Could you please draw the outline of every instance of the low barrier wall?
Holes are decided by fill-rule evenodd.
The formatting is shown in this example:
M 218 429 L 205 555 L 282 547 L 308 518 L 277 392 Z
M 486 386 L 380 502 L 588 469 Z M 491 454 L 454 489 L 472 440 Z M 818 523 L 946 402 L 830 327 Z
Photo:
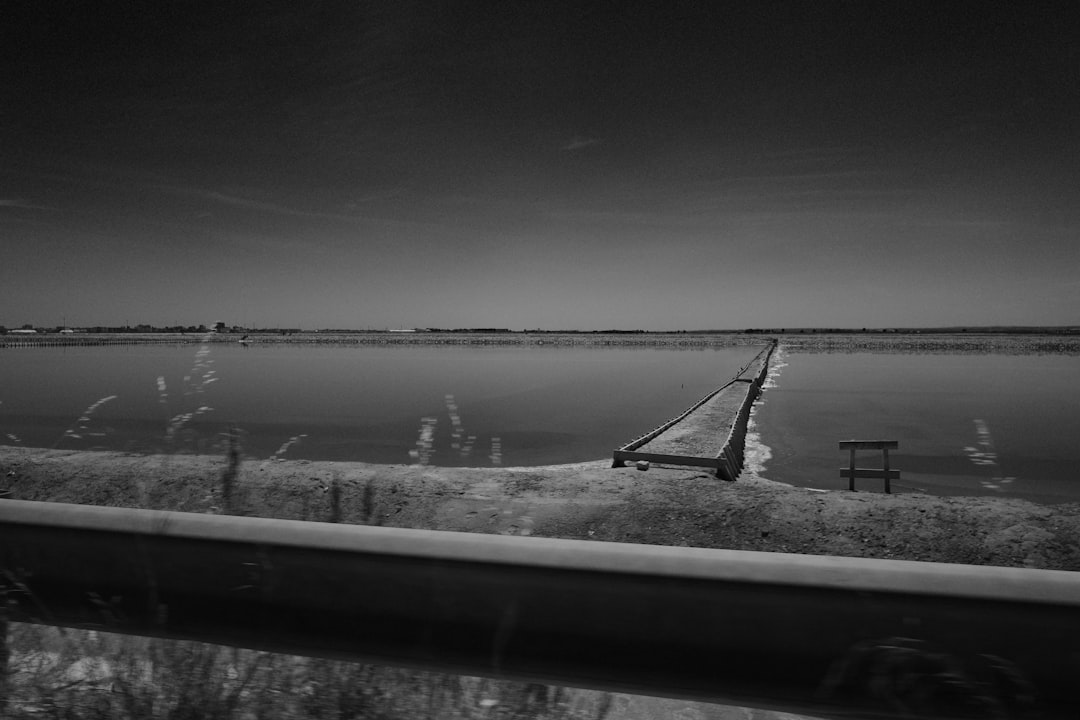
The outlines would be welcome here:
M 752 379 L 743 379 L 748 385 L 746 393 L 721 451 L 717 457 L 718 463 L 723 472 L 721 476 L 730 480 L 736 480 L 745 465 L 745 440 L 748 429 L 749 418 L 754 402 L 760 394 L 769 370 L 769 362 L 776 347 L 775 340 L 766 351 L 759 370 Z

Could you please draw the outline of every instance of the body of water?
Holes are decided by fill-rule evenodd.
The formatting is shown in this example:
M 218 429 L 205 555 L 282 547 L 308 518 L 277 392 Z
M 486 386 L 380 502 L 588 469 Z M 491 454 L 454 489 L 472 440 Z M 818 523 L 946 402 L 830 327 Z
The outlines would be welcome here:
M 9 349 L 0 354 L 0 443 L 37 447 L 126 450 L 138 452 L 220 452 L 224 432 L 237 427 L 247 456 L 366 461 L 380 463 L 427 463 L 444 466 L 532 465 L 588 461 L 610 457 L 611 451 L 675 415 L 729 379 L 761 349 L 757 346 L 672 348 L 389 346 L 212 345 L 27 348 Z
M 1080 500 L 1080 360 L 1077 354 L 1029 354 L 1002 352 L 805 352 L 780 347 L 768 387 L 754 413 L 753 428 L 771 456 L 764 463 L 763 476 L 796 485 L 826 489 L 846 488 L 848 480 L 840 478 L 839 467 L 848 465 L 848 451 L 838 450 L 838 441 L 850 439 L 898 440 L 900 449 L 890 452 L 890 465 L 901 470 L 901 479 L 893 484 L 894 492 L 1025 497 L 1047 503 Z M 881 467 L 881 451 L 857 451 L 858 467 Z M 857 480 L 857 489 L 881 492 L 882 480 Z

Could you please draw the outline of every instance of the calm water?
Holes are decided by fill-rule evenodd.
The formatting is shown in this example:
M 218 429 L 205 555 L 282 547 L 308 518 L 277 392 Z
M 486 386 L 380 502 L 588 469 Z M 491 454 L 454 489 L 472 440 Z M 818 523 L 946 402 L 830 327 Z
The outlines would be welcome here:
M 1080 500 L 1080 355 L 949 354 L 780 352 L 773 379 L 753 417 L 757 433 L 773 457 L 765 461 L 764 477 L 803 486 L 832 489 L 846 488 L 847 480 L 839 477 L 839 467 L 848 465 L 847 451 L 838 451 L 837 442 L 846 439 L 898 439 L 899 451 L 890 451 L 891 466 L 901 469 L 901 479 L 893 491 L 1026 497 L 1049 503 Z M 881 467 L 880 451 L 858 451 L 856 458 L 859 467 Z M 881 491 L 882 480 L 858 480 L 858 489 Z
M 244 451 L 251 457 L 270 457 L 292 438 L 303 435 L 286 449 L 282 457 L 456 466 L 529 465 L 595 460 L 675 415 L 730 378 L 759 351 L 754 347 L 671 349 L 664 348 L 359 346 L 214 345 L 202 350 L 189 345 L 10 349 L 0 354 L 0 442 L 38 447 L 119 449 L 146 452 L 171 450 L 217 452 L 222 432 L 233 425 L 242 431 Z M 87 413 L 91 404 L 116 395 Z

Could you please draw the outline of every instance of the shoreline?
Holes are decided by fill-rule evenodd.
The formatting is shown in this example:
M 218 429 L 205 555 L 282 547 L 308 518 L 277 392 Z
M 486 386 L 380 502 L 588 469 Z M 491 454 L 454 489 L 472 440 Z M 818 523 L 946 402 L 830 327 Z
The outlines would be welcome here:
M 297 331 L 286 334 L 253 332 L 195 333 L 114 332 L 61 334 L 51 333 L 0 335 L 0 348 L 53 347 L 172 344 L 183 345 L 204 344 L 217 345 L 221 344 L 380 345 L 513 346 L 650 347 L 697 349 L 765 344 L 771 338 L 766 334 L 732 332 L 714 333 L 686 331 L 658 332 L 399 332 L 309 332 Z
M 653 466 L 647 471 L 609 467 L 608 460 L 532 467 L 466 468 L 298 460 L 242 461 L 235 479 L 232 513 L 325 522 L 335 517 L 334 494 L 338 496 L 337 519 L 342 522 L 412 528 L 669 545 L 1070 570 L 1080 570 L 1080 503 L 1045 506 L 1021 499 L 811 490 L 761 478 L 749 466 L 737 482 L 727 483 L 700 469 Z M 228 464 L 222 456 L 136 455 L 121 452 L 32 449 L 0 447 L 0 489 L 11 490 L 11 498 L 196 512 L 223 512 L 221 482 Z

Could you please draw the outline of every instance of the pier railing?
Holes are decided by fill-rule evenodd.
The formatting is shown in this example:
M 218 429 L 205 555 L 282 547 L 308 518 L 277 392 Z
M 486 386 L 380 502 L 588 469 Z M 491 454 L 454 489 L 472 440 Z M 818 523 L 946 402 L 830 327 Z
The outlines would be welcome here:
M 1080 658 L 1080 575 L 1064 572 L 466 534 L 137 510 L 0 500 L 0 582 L 11 620 L 212 642 L 292 653 L 422 667 L 463 673 L 718 702 L 832 717 L 1075 717 Z

